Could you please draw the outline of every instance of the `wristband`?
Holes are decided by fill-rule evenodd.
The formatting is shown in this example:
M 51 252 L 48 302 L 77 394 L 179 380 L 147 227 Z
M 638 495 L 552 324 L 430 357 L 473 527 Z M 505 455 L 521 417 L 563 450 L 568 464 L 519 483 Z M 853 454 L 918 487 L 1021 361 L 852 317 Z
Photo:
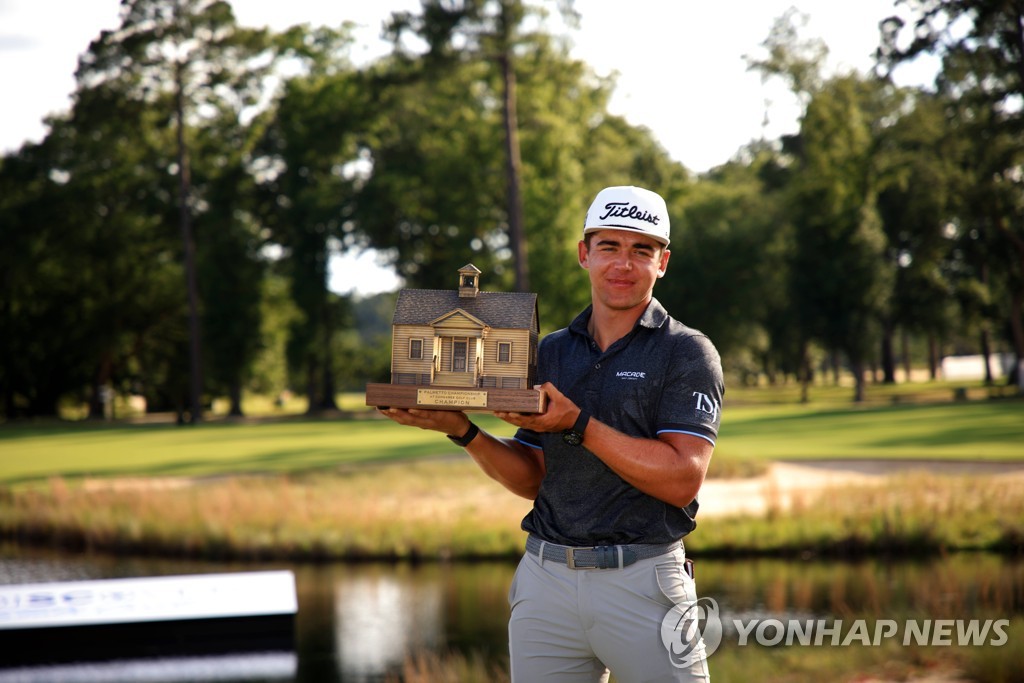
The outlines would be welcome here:
M 585 431 L 591 417 L 589 413 L 585 410 L 581 410 L 579 415 L 572 428 L 567 430 L 563 431 L 562 436 L 564 442 L 571 446 L 578 446 L 582 444 Z
M 480 430 L 475 424 L 470 421 L 468 431 L 461 437 L 450 435 L 446 437 L 459 446 L 465 448 L 469 445 L 472 440 L 476 437 Z

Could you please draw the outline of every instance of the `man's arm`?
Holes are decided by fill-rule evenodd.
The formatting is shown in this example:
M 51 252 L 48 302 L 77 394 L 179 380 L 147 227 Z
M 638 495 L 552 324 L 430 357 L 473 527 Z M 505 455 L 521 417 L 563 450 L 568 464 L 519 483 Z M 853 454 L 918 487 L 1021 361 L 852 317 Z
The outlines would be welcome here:
M 466 450 L 486 475 L 497 481 L 514 493 L 530 500 L 536 499 L 545 471 L 542 451 L 525 445 L 513 439 L 502 439 L 480 430 L 479 434 L 466 446 Z M 400 424 L 419 427 L 458 437 L 464 436 L 469 430 L 470 421 L 464 412 L 415 409 L 388 408 L 379 410 L 382 414 Z
M 676 507 L 684 507 L 695 499 L 704 480 L 714 447 L 708 440 L 688 434 L 666 433 L 655 439 L 645 439 L 628 436 L 592 418 L 585 432 L 582 445 L 591 451 L 624 480 L 645 493 Z
M 646 439 L 629 436 L 592 418 L 585 431 L 583 445 L 626 481 L 643 492 L 676 507 L 684 507 L 694 500 L 704 480 L 714 447 L 709 441 L 693 435 L 677 433 L 664 433 L 656 439 Z M 494 413 L 500 418 L 514 425 L 540 432 L 559 432 L 572 428 L 581 410 L 552 384 L 546 383 L 540 389 L 547 395 L 548 409 L 544 414 Z

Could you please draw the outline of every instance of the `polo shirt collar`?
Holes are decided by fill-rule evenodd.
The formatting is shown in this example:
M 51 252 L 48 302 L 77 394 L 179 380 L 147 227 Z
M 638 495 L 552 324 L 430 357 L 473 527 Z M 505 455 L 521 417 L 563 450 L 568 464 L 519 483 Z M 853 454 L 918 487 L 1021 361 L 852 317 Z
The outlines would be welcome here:
M 650 303 L 636 323 L 634 330 L 637 326 L 641 326 L 651 329 L 658 329 L 665 323 L 669 316 L 667 312 L 656 298 L 652 298 Z M 589 337 L 587 326 L 592 313 L 592 305 L 590 305 L 573 320 L 569 327 L 572 332 Z

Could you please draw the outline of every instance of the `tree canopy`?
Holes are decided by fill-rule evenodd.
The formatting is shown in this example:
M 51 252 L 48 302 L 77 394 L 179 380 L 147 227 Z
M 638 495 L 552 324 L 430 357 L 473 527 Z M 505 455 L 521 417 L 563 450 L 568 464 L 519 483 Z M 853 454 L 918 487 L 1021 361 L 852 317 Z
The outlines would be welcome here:
M 795 13 L 781 16 L 750 66 L 767 78 L 784 78 L 804 106 L 798 133 L 778 140 L 753 140 L 732 159 L 698 177 L 670 157 L 651 132 L 607 111 L 614 84 L 571 56 L 564 36 L 546 33 L 519 0 L 453 3 L 423 0 L 421 12 L 396 14 L 389 25 L 393 51 L 369 65 L 352 63 L 350 27 L 296 26 L 279 33 L 239 26 L 225 0 L 123 0 L 120 28 L 100 34 L 81 56 L 72 108 L 50 119 L 47 138 L 0 158 L 0 404 L 6 417 L 57 414 L 63 404 L 87 405 L 91 416 L 110 414 L 113 396 L 144 395 L 148 408 L 197 417 L 215 397 L 228 397 L 236 415 L 245 391 L 302 393 L 311 410 L 334 409 L 336 392 L 386 378 L 388 295 L 369 300 L 330 291 L 329 268 L 339 254 L 373 248 L 413 287 L 452 289 L 457 269 L 470 261 L 482 270 L 486 289 L 538 291 L 543 332 L 565 326 L 590 300 L 586 275 L 575 260 L 582 216 L 597 190 L 616 183 L 648 186 L 666 197 L 672 222 L 672 260 L 655 294 L 675 317 L 710 334 L 735 379 L 780 382 L 844 366 L 858 379 L 854 398 L 862 398 L 871 377 L 892 382 L 914 354 L 934 369 L 940 352 L 1010 351 L 1024 358 L 1024 241 L 1021 157 L 1022 13 L 1013 3 L 901 1 L 905 14 L 882 25 L 877 72 L 825 74 L 826 45 L 801 37 Z M 889 69 L 928 50 L 943 57 L 934 89 L 897 88 L 888 77 Z M 411 33 L 424 47 L 414 52 L 401 37 Z M 571 2 L 545 6 L 573 17 Z

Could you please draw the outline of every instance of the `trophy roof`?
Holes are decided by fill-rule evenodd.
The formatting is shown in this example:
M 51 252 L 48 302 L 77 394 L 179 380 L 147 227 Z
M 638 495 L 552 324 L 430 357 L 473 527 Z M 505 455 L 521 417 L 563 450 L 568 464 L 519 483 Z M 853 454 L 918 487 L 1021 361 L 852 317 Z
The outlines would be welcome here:
M 536 293 L 500 292 L 479 292 L 475 298 L 460 297 L 457 290 L 403 289 L 399 294 L 393 319 L 393 325 L 429 325 L 454 310 L 461 309 L 493 328 L 516 329 L 537 329 L 538 319 L 536 312 L 537 298 Z

